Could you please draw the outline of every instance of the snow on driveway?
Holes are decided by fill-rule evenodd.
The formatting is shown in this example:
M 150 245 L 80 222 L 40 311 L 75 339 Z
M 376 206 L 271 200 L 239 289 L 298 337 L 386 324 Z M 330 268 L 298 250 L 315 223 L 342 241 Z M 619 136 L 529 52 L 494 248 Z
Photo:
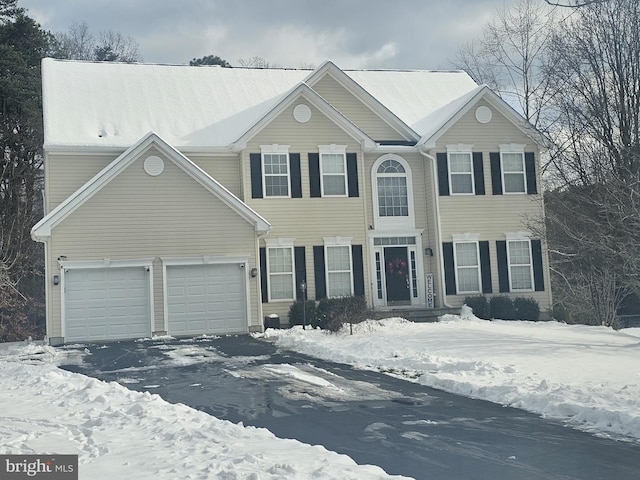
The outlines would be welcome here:
M 0 352 L 0 454 L 79 454 L 79 478 L 86 480 L 111 478 L 116 479 L 243 479 L 254 480 L 291 478 L 300 479 L 381 479 L 406 477 L 390 476 L 377 466 L 359 466 L 350 457 L 329 451 L 321 446 L 311 446 L 297 441 L 277 438 L 267 430 L 224 421 L 181 404 L 170 404 L 154 394 L 132 391 L 114 382 L 105 382 L 59 369 L 55 365 L 63 354 L 53 348 L 29 344 L 5 347 Z M 184 358 L 175 360 L 182 365 Z
M 640 329 L 627 329 L 619 331 L 604 327 L 541 322 L 487 321 L 478 319 L 466 311 L 464 317 L 447 315 L 437 323 L 412 323 L 399 318 L 365 322 L 354 326 L 354 334 L 350 336 L 348 328 L 337 334 L 297 327 L 290 330 L 267 330 L 263 336 L 275 339 L 277 346 L 333 361 L 347 363 L 361 368 L 382 371 L 446 391 L 520 408 L 565 422 L 571 426 L 603 436 L 640 442 Z

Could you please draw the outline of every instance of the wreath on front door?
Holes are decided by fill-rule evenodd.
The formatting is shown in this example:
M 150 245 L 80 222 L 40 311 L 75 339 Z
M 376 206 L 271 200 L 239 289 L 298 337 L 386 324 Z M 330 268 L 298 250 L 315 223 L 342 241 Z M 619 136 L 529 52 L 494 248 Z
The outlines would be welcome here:
M 387 273 L 389 276 L 400 277 L 405 277 L 406 275 L 407 261 L 400 258 L 396 258 L 387 262 Z

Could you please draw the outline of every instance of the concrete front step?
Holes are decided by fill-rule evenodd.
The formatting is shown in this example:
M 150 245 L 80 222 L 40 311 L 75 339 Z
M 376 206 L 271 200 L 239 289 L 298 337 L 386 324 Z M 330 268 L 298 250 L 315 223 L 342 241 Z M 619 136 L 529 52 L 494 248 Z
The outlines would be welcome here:
M 460 314 L 460 308 L 436 308 L 432 309 L 414 308 L 395 308 L 393 309 L 381 309 L 373 312 L 374 319 L 380 319 L 394 317 L 401 317 L 414 322 L 436 322 L 440 316 L 447 314 Z

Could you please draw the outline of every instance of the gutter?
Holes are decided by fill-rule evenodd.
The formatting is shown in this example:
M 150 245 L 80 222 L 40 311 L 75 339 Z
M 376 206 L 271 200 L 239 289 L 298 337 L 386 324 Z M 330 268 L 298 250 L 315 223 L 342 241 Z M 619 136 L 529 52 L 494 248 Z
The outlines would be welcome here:
M 437 163 L 436 158 L 431 155 L 421 148 L 419 148 L 418 152 L 425 157 L 431 160 L 434 168 L 433 169 L 434 174 L 433 178 L 434 183 L 432 191 L 435 193 L 436 221 L 436 227 L 437 247 L 440 266 L 440 279 L 443 290 L 442 301 L 442 306 L 449 308 L 455 308 L 446 302 L 446 293 L 444 273 L 444 260 L 442 244 L 441 222 L 441 218 L 439 200 L 439 196 L 437 193 L 437 186 L 436 182 L 437 174 Z

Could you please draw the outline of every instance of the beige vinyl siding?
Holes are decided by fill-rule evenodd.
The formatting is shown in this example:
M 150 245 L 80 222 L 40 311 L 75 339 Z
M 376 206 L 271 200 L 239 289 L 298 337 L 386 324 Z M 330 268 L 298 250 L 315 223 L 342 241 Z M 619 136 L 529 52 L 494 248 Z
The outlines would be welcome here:
M 102 155 L 98 154 L 88 155 L 66 154 L 67 155 L 47 153 L 45 164 L 45 186 L 47 202 L 47 212 L 51 211 L 81 187 L 98 173 L 118 156 L 117 154 L 106 154 Z
M 313 246 L 324 245 L 323 237 L 335 236 L 352 237 L 352 244 L 363 245 L 363 257 L 365 276 L 365 292 L 369 296 L 368 279 L 366 237 L 368 221 L 366 215 L 365 201 L 366 189 L 363 177 L 365 171 L 362 152 L 358 143 L 319 111 L 310 105 L 312 116 L 309 122 L 302 124 L 294 120 L 292 110 L 296 103 L 292 107 L 285 110 L 257 135 L 249 143 L 242 155 L 243 169 L 244 198 L 246 203 L 266 219 L 273 226 L 267 238 L 295 238 L 294 246 L 305 246 L 308 293 L 309 298 L 315 298 L 315 285 L 313 259 Z M 290 145 L 289 153 L 300 153 L 300 160 L 302 184 L 302 198 L 274 198 L 252 199 L 249 154 L 261 152 L 260 146 L 273 144 Z M 321 198 L 310 198 L 308 152 L 318 152 L 318 146 L 329 144 L 346 145 L 346 152 L 358 154 L 359 197 Z M 277 313 L 286 322 L 289 303 L 272 302 L 264 305 L 264 314 Z
M 197 154 L 199 155 L 187 154 L 190 160 L 239 198 L 242 198 L 241 175 L 241 167 L 240 160 L 238 155 L 220 156 Z
M 406 140 L 400 134 L 345 88 L 332 77 L 330 75 L 326 75 L 314 85 L 313 89 L 317 92 L 357 126 L 371 138 L 378 141 L 385 140 Z
M 542 192 L 539 165 L 539 150 L 532 140 L 488 103 L 479 102 L 442 136 L 438 141 L 438 147 L 429 153 L 435 157 L 438 152 L 446 152 L 446 144 L 471 144 L 473 152 L 482 152 L 483 156 L 485 195 L 452 195 L 439 197 L 441 212 L 442 242 L 451 242 L 454 234 L 472 233 L 479 235 L 479 240 L 490 240 L 490 257 L 492 268 L 492 283 L 494 294 L 499 294 L 495 240 L 504 240 L 506 232 L 531 231 L 530 223 L 543 219 L 542 195 L 513 194 L 493 195 L 490 162 L 490 152 L 499 152 L 499 144 L 525 144 L 525 152 L 534 152 L 537 160 L 536 169 L 538 192 Z M 541 309 L 548 309 L 550 302 L 550 290 L 546 248 L 543 243 L 543 255 L 545 292 L 530 292 L 514 293 L 510 295 L 533 297 L 540 303 Z M 493 112 L 493 119 L 487 124 L 480 124 L 475 118 L 475 109 L 481 105 L 487 105 Z M 447 296 L 448 301 L 454 305 L 460 304 L 465 296 Z
M 63 255 L 70 261 L 112 259 L 133 259 L 154 258 L 154 299 L 155 331 L 164 331 L 162 264 L 160 257 L 166 257 L 241 256 L 249 258 L 249 270 L 258 266 L 256 260 L 256 244 L 254 227 L 181 170 L 169 160 L 165 160 L 165 171 L 157 177 L 148 176 L 143 169 L 144 157 L 156 151 L 148 151 L 105 186 L 55 228 L 50 243 L 50 274 L 60 273 L 56 258 Z M 250 313 L 250 325 L 259 324 L 259 290 L 257 279 L 249 279 Z M 60 286 L 51 289 L 52 336 L 60 336 Z

